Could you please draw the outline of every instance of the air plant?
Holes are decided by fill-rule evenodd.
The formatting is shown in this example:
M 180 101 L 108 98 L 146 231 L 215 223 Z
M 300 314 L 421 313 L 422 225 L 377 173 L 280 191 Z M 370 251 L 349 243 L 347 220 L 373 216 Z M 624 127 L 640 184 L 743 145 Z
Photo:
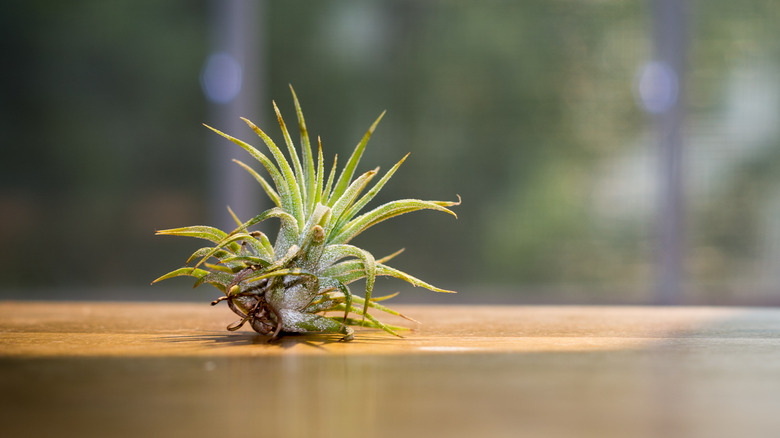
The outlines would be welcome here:
M 257 180 L 275 206 L 242 223 L 228 207 L 237 227 L 228 233 L 212 226 L 193 226 L 156 231 L 157 235 L 189 236 L 210 241 L 214 245 L 196 250 L 182 267 L 160 277 L 152 283 L 178 276 L 196 277 L 194 288 L 207 282 L 224 293 L 212 305 L 223 301 L 241 318 L 226 328 L 235 331 L 248 322 L 256 332 L 276 338 L 285 333 L 336 333 L 344 335 L 342 340 L 350 340 L 354 337 L 352 326 L 378 328 L 397 336 L 399 327 L 380 322 L 369 310 L 379 311 L 411 319 L 379 303 L 398 294 L 373 297 L 376 276 L 391 276 L 436 292 L 453 292 L 436 287 L 386 264 L 403 250 L 378 259 L 366 250 L 349 244 L 355 236 L 384 220 L 417 210 L 430 209 L 455 215 L 448 207 L 460 204 L 460 198 L 457 202 L 408 199 L 392 201 L 361 213 L 364 208 L 379 192 L 408 156 L 401 159 L 367 191 L 363 193 L 378 172 L 378 168 L 364 173 L 353 180 L 354 173 L 369 139 L 384 113 L 373 123 L 356 147 L 337 178 L 337 159 L 326 176 L 322 148 L 320 140 L 316 168 L 307 129 L 298 99 L 291 87 L 300 131 L 300 158 L 277 106 L 273 104 L 290 157 L 289 161 L 269 136 L 249 120 L 241 118 L 263 141 L 273 157 L 274 162 L 252 145 L 206 125 L 209 129 L 243 148 L 265 168 L 273 184 L 248 165 L 238 160 L 233 160 Z M 273 246 L 265 233 L 249 229 L 271 217 L 282 222 Z M 361 297 L 352 293 L 348 284 L 365 278 L 365 295 Z

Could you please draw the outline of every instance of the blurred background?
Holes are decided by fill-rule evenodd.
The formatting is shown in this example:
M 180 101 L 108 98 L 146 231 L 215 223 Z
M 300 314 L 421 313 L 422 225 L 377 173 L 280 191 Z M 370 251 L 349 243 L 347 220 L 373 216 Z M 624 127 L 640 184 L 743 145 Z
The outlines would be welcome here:
M 409 151 L 411 156 L 374 202 L 410 197 L 451 200 L 463 196 L 457 219 L 434 212 L 419 212 L 380 224 L 355 241 L 379 257 L 404 247 L 394 266 L 460 294 L 447 297 L 385 278 L 376 285 L 380 292 L 404 291 L 397 301 L 448 303 L 611 303 L 780 304 L 780 32 L 780 2 L 770 0 L 652 1 L 447 1 L 257 1 L 4 0 L 0 5 L 0 147 L 0 299 L 98 299 L 209 300 L 217 296 L 217 289 L 190 289 L 190 279 L 175 279 L 149 287 L 150 280 L 181 265 L 200 242 L 194 239 L 153 236 L 157 229 L 199 224 L 229 225 L 228 203 L 244 218 L 271 206 L 248 174 L 230 162 L 230 157 L 250 158 L 203 127 L 203 121 L 259 146 L 261 142 L 237 118 L 249 117 L 276 139 L 282 139 L 270 103 L 275 100 L 290 125 L 295 119 L 288 83 L 295 86 L 311 133 L 322 138 L 327 162 L 336 154 L 345 159 L 380 112 L 388 111 L 372 138 L 359 170 L 387 169 Z

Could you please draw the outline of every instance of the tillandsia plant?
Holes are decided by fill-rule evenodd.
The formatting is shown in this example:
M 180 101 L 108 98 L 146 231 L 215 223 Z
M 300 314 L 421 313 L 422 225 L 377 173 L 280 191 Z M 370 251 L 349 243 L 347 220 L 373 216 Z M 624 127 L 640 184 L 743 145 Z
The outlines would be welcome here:
M 353 180 L 354 173 L 369 139 L 384 113 L 373 124 L 358 144 L 337 178 L 337 159 L 326 177 L 321 142 L 319 143 L 316 169 L 307 129 L 298 99 L 291 87 L 300 131 L 300 159 L 276 103 L 274 107 L 290 158 L 290 162 L 268 135 L 247 119 L 242 119 L 265 143 L 275 162 L 249 144 L 206 125 L 211 130 L 243 148 L 267 170 L 273 185 L 251 167 L 239 160 L 233 160 L 253 176 L 263 188 L 275 206 L 242 223 L 228 207 L 237 227 L 228 233 L 210 226 L 194 226 L 156 231 L 158 235 L 190 236 L 211 241 L 214 245 L 196 250 L 182 267 L 160 277 L 152 283 L 178 276 L 196 277 L 195 287 L 207 282 L 225 294 L 211 304 L 223 301 L 241 318 L 226 328 L 235 331 L 248 322 L 256 332 L 276 338 L 284 333 L 343 333 L 343 340 L 352 340 L 354 332 L 350 325 L 377 328 L 397 336 L 400 328 L 382 323 L 370 313 L 369 309 L 408 318 L 384 306 L 380 302 L 397 294 L 380 297 L 372 296 L 376 276 L 392 276 L 436 292 L 448 292 L 385 264 L 402 251 L 377 259 L 369 252 L 349 244 L 353 238 L 373 225 L 398 215 L 424 209 L 436 210 L 455 215 L 448 207 L 460 204 L 460 198 L 456 202 L 407 199 L 392 201 L 361 214 L 361 210 L 373 199 L 405 160 L 406 156 L 397 163 L 366 192 L 362 194 L 378 172 L 378 168 L 364 173 Z M 281 227 L 273 246 L 266 234 L 249 228 L 269 218 L 280 219 Z M 365 296 L 361 297 L 352 293 L 348 284 L 365 278 Z

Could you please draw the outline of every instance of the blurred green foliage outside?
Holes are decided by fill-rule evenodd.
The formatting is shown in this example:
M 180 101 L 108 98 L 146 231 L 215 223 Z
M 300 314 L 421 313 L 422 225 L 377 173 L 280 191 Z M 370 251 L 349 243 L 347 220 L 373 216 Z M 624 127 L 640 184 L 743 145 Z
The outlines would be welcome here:
M 337 153 L 344 160 L 369 125 L 385 108 L 388 112 L 371 141 L 360 170 L 379 165 L 386 170 L 409 151 L 410 157 L 376 202 L 397 198 L 452 199 L 460 193 L 459 221 L 433 213 L 418 213 L 379 225 L 358 242 L 379 256 L 406 247 L 396 267 L 447 288 L 460 289 L 469 301 L 479 302 L 482 293 L 513 301 L 646 302 L 653 285 L 656 166 L 651 119 L 637 104 L 635 89 L 637 73 L 652 57 L 651 20 L 647 3 L 547 1 L 501 2 L 313 1 L 266 2 L 256 23 L 265 45 L 262 113 L 248 115 L 275 138 L 282 138 L 269 109 L 273 98 L 290 124 L 294 119 L 288 84 L 295 86 L 312 134 L 321 136 L 327 161 Z M 0 72 L 0 243 L 0 273 L 5 291 L 65 288 L 74 297 L 88 289 L 123 289 L 129 299 L 144 295 L 149 281 L 183 262 L 198 242 L 152 236 L 155 229 L 211 222 L 226 211 L 209 211 L 209 152 L 214 135 L 201 126 L 209 116 L 198 78 L 209 49 L 210 5 L 202 1 L 11 1 L 0 4 L 0 47 L 6 60 Z M 687 86 L 686 143 L 686 291 L 692 302 L 771 300 L 779 279 L 780 243 L 780 142 L 777 131 L 780 114 L 780 4 L 768 0 L 695 2 L 693 6 Z M 232 135 L 260 144 L 248 129 Z M 392 291 L 406 286 L 394 282 L 381 287 Z

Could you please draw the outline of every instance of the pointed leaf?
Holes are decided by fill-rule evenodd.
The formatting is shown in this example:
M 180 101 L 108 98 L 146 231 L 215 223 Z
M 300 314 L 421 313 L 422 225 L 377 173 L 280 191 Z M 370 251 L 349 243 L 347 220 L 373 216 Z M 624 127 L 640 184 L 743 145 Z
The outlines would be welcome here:
M 325 248 L 322 257 L 324 267 L 345 257 L 355 257 L 359 259 L 363 262 L 366 281 L 365 299 L 370 302 L 376 275 L 376 263 L 374 257 L 367 251 L 351 245 L 343 244 L 338 245 L 330 245 Z M 364 307 L 364 314 L 367 310 L 367 303 Z
M 222 240 L 216 244 L 212 251 L 203 257 L 203 259 L 194 267 L 197 267 L 205 261 L 209 257 L 218 251 L 222 247 L 238 240 L 245 239 L 244 235 L 240 233 L 250 226 L 263 221 L 269 218 L 276 217 L 280 218 L 283 222 L 282 230 L 286 229 L 297 238 L 298 232 L 295 220 L 287 213 L 277 207 L 274 207 L 249 220 L 233 231 Z
M 330 201 L 332 197 L 330 192 L 335 176 L 337 169 L 337 163 L 338 155 L 334 155 L 334 162 L 330 172 L 326 183 L 322 193 L 321 199 L 325 205 L 332 207 L 333 204 Z M 335 202 L 335 199 L 332 200 Z
M 301 143 L 302 163 L 304 172 L 305 190 L 307 197 L 306 211 L 310 214 L 319 200 L 317 199 L 315 184 L 315 171 L 312 150 L 305 122 L 300 103 L 292 86 L 290 85 L 291 92 L 294 100 L 300 133 Z
M 259 255 L 270 260 L 274 260 L 274 251 L 272 246 L 266 234 L 258 231 L 255 231 L 249 234 L 254 238 L 258 239 L 260 244 L 262 248 L 254 248 L 256 255 Z
M 405 281 L 415 286 L 422 287 L 436 292 L 447 293 L 458 293 L 455 291 L 438 288 L 406 273 L 383 264 L 377 264 L 377 275 L 386 276 L 391 276 Z
M 250 227 L 267 219 L 272 218 L 278 218 L 282 221 L 283 227 L 289 228 L 294 234 L 297 237 L 299 230 L 294 217 L 282 209 L 275 207 L 260 214 L 249 220 L 231 232 L 231 235 L 245 230 Z
M 280 269 L 287 266 L 289 262 L 299 255 L 300 249 L 297 245 L 292 245 L 283 257 L 275 261 L 271 264 L 262 270 L 262 272 L 268 272 Z
M 193 286 L 194 289 L 204 283 L 207 283 L 212 285 L 227 295 L 227 287 L 231 282 L 235 275 L 224 272 L 211 272 L 204 276 L 198 279 Z
M 208 226 L 190 226 L 178 228 L 161 230 L 156 231 L 155 235 L 166 235 L 192 237 L 208 240 L 212 242 L 217 243 L 224 239 L 227 235 L 225 232 L 214 227 Z M 228 248 L 233 251 L 240 251 L 240 245 L 233 245 Z
M 217 265 L 209 263 L 204 263 L 204 266 L 213 272 L 213 271 L 220 272 L 228 274 L 234 274 L 242 268 L 237 268 L 235 271 L 229 267 L 225 265 Z
M 192 237 L 200 238 L 211 241 L 215 243 L 223 239 L 227 234 L 223 231 L 211 226 L 189 226 L 187 227 L 183 227 L 171 229 L 158 230 L 155 234 L 158 235 L 168 235 Z
M 296 184 L 300 190 L 302 202 L 305 204 L 307 199 L 306 186 L 303 173 L 302 165 L 283 118 L 275 102 L 273 102 L 273 105 L 277 119 L 282 131 L 283 135 L 295 172 Z
M 248 152 L 265 167 L 275 184 L 278 192 L 282 201 L 282 206 L 285 210 L 292 211 L 293 200 L 289 190 L 287 182 L 283 176 L 273 163 L 265 155 L 249 144 L 205 124 L 203 125 L 225 138 L 240 146 Z
M 270 243 L 265 235 L 259 232 L 255 232 L 251 233 L 237 233 L 231 237 L 250 247 L 255 255 L 267 261 L 273 260 L 273 251 L 270 247 Z M 256 235 L 260 236 L 260 241 L 254 236 Z
M 353 204 L 341 218 L 334 228 L 336 233 L 364 207 L 369 202 L 370 202 L 383 187 L 409 155 L 408 153 L 386 173 L 360 200 Z
M 240 226 L 242 223 L 234 212 L 230 207 L 229 205 L 227 206 L 226 206 L 229 213 L 238 226 Z
M 380 121 L 387 112 L 383 111 L 366 133 L 353 152 L 339 177 L 328 204 L 332 205 L 331 199 L 335 198 L 339 198 L 347 188 L 351 181 L 355 170 L 363 154 L 366 144 Z
M 318 136 L 318 169 L 317 169 L 315 186 L 314 190 L 315 194 L 314 201 L 315 206 L 318 203 L 322 203 L 323 188 L 324 172 L 324 161 L 322 149 L 321 141 Z
M 259 265 L 264 267 L 270 265 L 269 261 L 257 256 L 233 256 L 224 259 L 220 262 L 224 264 L 235 263 L 239 263 L 245 267 L 248 265 Z
M 357 197 L 363 190 L 375 175 L 378 171 L 374 170 L 365 173 L 355 180 L 335 203 L 333 206 L 331 220 L 325 230 L 327 236 L 329 235 L 332 228 L 338 223 L 339 223 L 344 213 L 352 204 Z
M 442 201 L 435 202 L 431 201 L 425 201 L 414 199 L 401 200 L 393 201 L 378 207 L 354 219 L 345 225 L 344 229 L 339 231 L 337 235 L 329 241 L 334 244 L 347 242 L 368 228 L 380 222 L 402 214 L 424 209 L 430 209 L 445 212 L 457 217 L 455 213 L 440 204 Z
M 214 247 L 205 247 L 197 250 L 191 255 L 185 263 L 185 266 L 197 259 L 209 254 L 214 257 L 221 261 L 227 257 L 234 256 L 236 255 L 231 252 L 223 250 L 219 250 L 212 253 Z
M 358 260 L 349 260 L 334 264 L 321 272 L 321 275 L 325 277 L 335 277 L 340 279 L 344 276 L 350 276 L 354 274 L 359 274 L 365 271 L 362 261 Z M 376 264 L 385 263 L 403 252 L 403 248 L 389 255 L 376 260 Z M 361 276 L 351 280 L 353 281 L 359 278 L 364 278 Z
M 375 325 L 372 321 L 360 320 L 349 318 L 344 322 L 350 326 L 355 326 L 384 329 Z M 409 330 L 409 328 L 405 327 L 398 326 L 386 324 L 381 324 L 394 331 L 400 331 Z M 398 333 L 389 332 L 389 333 L 402 338 L 404 337 L 397 334 Z M 342 321 L 337 317 L 330 317 L 338 322 Z
M 384 324 L 368 313 L 360 313 L 360 310 L 354 307 L 348 308 L 342 304 L 334 309 L 335 311 L 346 310 L 363 316 L 369 321 L 362 321 L 349 318 L 343 318 L 343 320 L 338 318 L 332 317 L 331 318 L 338 322 L 342 322 L 349 325 L 376 328 L 381 329 L 391 334 L 400 338 L 404 338 L 394 330 L 403 330 L 403 327 L 396 327 Z
M 248 172 L 260 183 L 264 190 L 275 205 L 279 207 L 283 207 L 279 196 L 270 184 L 252 168 L 244 163 L 236 159 L 231 160 L 236 163 L 242 167 Z
M 365 271 L 360 261 L 352 260 L 334 265 L 320 275 L 324 276 L 331 277 L 345 284 L 349 284 L 365 277 Z M 439 288 L 401 271 L 381 263 L 377 262 L 376 267 L 376 276 L 391 276 L 406 281 L 414 286 L 421 287 L 437 292 L 446 293 L 457 293 L 453 291 Z
M 257 126 L 246 118 L 241 118 L 264 142 L 274 157 L 283 175 L 287 186 L 287 190 L 290 195 L 291 205 L 286 209 L 297 220 L 299 229 L 303 227 L 304 223 L 304 218 L 302 200 L 300 191 L 294 173 L 287 160 L 271 138 Z
M 198 269 L 194 269 L 186 267 L 183 267 L 170 272 L 161 276 L 154 280 L 151 284 L 154 284 L 160 281 L 171 278 L 182 276 L 189 276 L 197 278 L 201 278 L 210 273 L 206 270 Z
M 369 307 L 370 307 L 392 315 L 398 316 L 414 323 L 421 324 L 420 322 L 414 319 L 382 305 L 377 304 L 378 299 L 373 299 L 368 303 Z M 355 304 L 364 304 L 365 300 L 360 297 L 354 297 Z M 385 298 L 384 296 L 379 298 Z
M 282 276 L 299 276 L 312 277 L 317 278 L 314 274 L 304 270 L 296 268 L 292 268 L 288 269 L 280 269 L 269 272 L 259 271 L 255 274 L 252 274 L 246 277 L 245 281 L 248 283 L 256 282 L 263 279 Z
M 401 293 L 399 292 L 394 292 L 394 293 L 378 297 L 372 297 L 371 302 L 374 303 L 391 299 L 399 295 Z

